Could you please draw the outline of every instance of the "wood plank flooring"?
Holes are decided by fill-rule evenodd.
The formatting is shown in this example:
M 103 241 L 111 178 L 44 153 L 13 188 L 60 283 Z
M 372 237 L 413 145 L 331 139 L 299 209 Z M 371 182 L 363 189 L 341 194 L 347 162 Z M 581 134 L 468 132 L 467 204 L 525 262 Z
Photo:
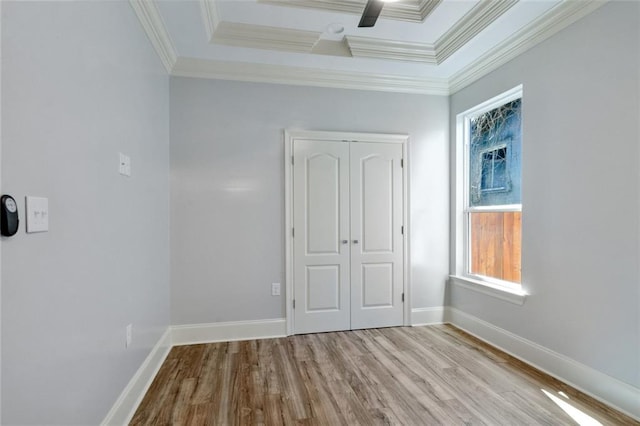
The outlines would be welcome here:
M 635 421 L 539 371 L 449 325 L 434 326 L 391 328 L 301 335 L 285 338 L 183 346 L 173 348 L 134 416 L 131 425 L 492 425 L 578 425 L 545 391 L 604 425 L 640 425 Z

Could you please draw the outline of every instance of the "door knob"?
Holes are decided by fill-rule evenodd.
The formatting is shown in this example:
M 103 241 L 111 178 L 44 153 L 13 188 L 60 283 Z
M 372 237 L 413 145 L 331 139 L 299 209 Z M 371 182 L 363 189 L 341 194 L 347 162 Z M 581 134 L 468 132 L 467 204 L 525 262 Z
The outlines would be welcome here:
M 348 242 L 348 240 L 342 240 L 342 244 L 347 244 Z
M 354 239 L 353 242 L 353 244 L 358 244 L 359 241 L 356 239 Z

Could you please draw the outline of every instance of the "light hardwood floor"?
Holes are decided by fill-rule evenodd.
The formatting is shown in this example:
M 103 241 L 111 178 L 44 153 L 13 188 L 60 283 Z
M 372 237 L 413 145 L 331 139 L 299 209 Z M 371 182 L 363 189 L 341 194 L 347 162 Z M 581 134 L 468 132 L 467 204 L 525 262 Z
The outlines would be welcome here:
M 383 424 L 416 425 L 573 425 L 578 424 L 545 392 L 605 425 L 636 425 L 640 424 L 541 372 L 449 325 L 377 329 L 302 335 L 285 338 L 173 347 L 132 420 L 132 425 L 259 425 L 299 424 L 304 425 L 370 425 Z

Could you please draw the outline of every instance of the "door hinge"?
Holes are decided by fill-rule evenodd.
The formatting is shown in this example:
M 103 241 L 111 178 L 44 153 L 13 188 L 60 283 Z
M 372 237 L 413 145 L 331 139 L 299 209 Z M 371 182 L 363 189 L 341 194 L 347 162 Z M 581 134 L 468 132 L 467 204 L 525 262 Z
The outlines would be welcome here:
M 295 299 L 293 299 L 293 309 L 295 309 Z
M 402 158 L 400 162 L 401 164 L 401 168 L 405 167 L 404 166 L 404 161 Z
M 294 165 L 294 156 L 292 156 L 291 159 L 291 164 Z
M 404 293 L 402 293 L 401 300 L 404 304 L 405 298 L 405 297 Z
M 404 226 L 401 226 L 401 234 L 404 235 Z
M 292 228 L 292 237 L 295 237 L 295 228 Z

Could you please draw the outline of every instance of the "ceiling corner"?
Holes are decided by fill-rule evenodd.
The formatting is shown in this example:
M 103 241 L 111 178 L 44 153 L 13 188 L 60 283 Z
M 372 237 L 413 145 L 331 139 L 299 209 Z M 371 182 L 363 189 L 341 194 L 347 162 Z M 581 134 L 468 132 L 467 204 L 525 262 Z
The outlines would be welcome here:
M 155 2 L 146 0 L 129 0 L 130 3 L 144 30 L 160 58 L 168 73 L 170 74 L 177 60 L 177 53 Z
M 211 42 L 214 34 L 220 22 L 220 19 L 217 6 L 216 0 L 200 0 L 200 4 L 206 33 L 208 38 L 207 42 Z
M 449 87 L 452 94 L 462 89 L 540 43 L 582 18 L 596 10 L 611 0 L 592 0 L 570 1 L 565 0 L 557 5 L 505 40 L 497 45 L 481 57 L 456 73 L 449 80 Z

